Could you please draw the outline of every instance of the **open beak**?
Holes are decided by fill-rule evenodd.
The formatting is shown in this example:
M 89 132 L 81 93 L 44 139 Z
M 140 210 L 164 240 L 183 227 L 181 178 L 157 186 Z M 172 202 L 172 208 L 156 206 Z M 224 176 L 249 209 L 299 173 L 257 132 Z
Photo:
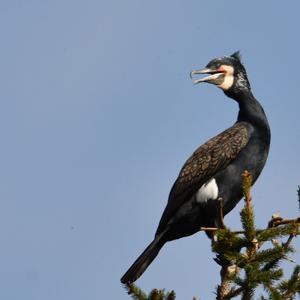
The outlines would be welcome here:
M 224 72 L 224 70 L 218 70 L 207 68 L 202 68 L 204 69 L 196 70 L 190 72 L 190 78 L 193 79 L 193 75 L 200 74 L 210 74 L 210 75 L 203 78 L 198 79 L 193 81 L 194 84 L 197 84 L 203 82 L 214 83 Z

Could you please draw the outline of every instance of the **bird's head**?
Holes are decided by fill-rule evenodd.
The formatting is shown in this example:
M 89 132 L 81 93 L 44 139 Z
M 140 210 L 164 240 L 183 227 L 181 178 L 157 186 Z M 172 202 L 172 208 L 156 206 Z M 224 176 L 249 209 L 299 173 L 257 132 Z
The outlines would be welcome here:
M 221 88 L 224 92 L 229 94 L 233 93 L 237 93 L 242 90 L 250 90 L 250 84 L 247 77 L 246 71 L 241 61 L 239 52 L 235 52 L 230 56 L 225 56 L 214 59 L 210 61 L 204 69 L 192 71 L 190 74 L 191 79 L 193 75 L 200 74 L 211 74 L 203 78 L 197 79 L 193 81 L 196 84 L 203 82 L 211 83 Z

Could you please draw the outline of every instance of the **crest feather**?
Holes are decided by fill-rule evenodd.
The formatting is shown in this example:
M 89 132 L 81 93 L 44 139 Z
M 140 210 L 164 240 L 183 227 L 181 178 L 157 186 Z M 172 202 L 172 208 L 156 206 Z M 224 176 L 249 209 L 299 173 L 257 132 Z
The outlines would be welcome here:
M 230 56 L 240 61 L 241 63 L 241 55 L 240 51 L 237 51 L 235 52 Z

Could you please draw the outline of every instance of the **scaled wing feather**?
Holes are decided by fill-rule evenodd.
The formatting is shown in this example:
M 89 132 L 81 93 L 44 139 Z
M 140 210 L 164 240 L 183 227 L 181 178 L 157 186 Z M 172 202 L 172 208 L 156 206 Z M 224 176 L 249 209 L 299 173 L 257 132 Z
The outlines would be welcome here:
M 175 211 L 186 201 L 206 182 L 218 172 L 224 169 L 236 158 L 239 153 L 248 143 L 250 136 L 249 124 L 243 122 L 239 122 L 208 141 L 197 149 L 186 162 L 180 172 L 178 177 L 173 186 L 170 193 L 168 203 L 163 214 L 156 234 L 158 234 L 163 231 L 171 216 L 173 216 Z

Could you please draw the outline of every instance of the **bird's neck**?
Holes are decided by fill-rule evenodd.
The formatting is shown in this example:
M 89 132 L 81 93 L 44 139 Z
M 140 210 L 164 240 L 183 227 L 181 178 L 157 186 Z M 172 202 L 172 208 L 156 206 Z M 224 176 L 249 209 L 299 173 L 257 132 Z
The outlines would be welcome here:
M 238 102 L 240 108 L 237 121 L 240 122 L 246 122 L 250 123 L 254 126 L 263 129 L 269 130 L 269 127 L 267 118 L 263 109 L 261 105 L 252 94 L 251 90 L 242 90 L 237 94 L 232 95 L 227 95 L 232 98 Z

